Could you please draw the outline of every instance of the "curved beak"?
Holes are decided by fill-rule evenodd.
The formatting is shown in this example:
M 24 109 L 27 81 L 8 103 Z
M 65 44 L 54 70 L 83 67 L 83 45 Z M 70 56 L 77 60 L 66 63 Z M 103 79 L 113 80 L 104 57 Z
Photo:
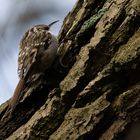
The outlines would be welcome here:
M 53 22 L 48 25 L 49 28 L 54 24 L 58 22 L 60 20 L 57 20 Z

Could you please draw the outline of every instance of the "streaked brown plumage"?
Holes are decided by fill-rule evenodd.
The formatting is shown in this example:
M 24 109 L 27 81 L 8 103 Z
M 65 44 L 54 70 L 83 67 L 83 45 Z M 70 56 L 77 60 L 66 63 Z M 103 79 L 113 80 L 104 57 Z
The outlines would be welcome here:
M 50 26 L 56 22 L 58 21 L 55 21 L 48 26 L 46 25 L 37 25 L 27 31 L 23 37 L 20 43 L 19 53 L 18 62 L 18 74 L 20 79 L 18 84 L 14 92 L 14 94 L 9 103 L 10 112 L 12 113 L 20 99 L 21 95 L 21 91 L 22 91 L 27 80 L 30 77 L 34 74 L 36 74 L 42 72 L 43 72 L 51 66 L 57 54 L 57 50 L 58 46 L 57 38 L 49 31 Z

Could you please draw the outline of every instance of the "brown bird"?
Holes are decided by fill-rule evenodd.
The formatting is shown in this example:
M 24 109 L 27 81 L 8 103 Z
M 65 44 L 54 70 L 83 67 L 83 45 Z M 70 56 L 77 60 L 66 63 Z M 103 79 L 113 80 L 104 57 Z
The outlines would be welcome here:
M 52 25 L 59 21 L 55 21 L 53 22 L 47 26 L 48 25 L 37 25 L 30 29 L 26 32 L 21 40 L 19 49 L 18 64 L 18 74 L 20 79 L 18 84 L 14 92 L 14 94 L 12 98 L 11 98 L 9 102 L 9 106 L 10 114 L 13 112 L 19 101 L 21 96 L 21 92 L 23 89 L 28 78 L 36 74 L 43 72 L 49 68 L 52 64 L 57 54 L 58 43 L 57 39 L 49 30 Z

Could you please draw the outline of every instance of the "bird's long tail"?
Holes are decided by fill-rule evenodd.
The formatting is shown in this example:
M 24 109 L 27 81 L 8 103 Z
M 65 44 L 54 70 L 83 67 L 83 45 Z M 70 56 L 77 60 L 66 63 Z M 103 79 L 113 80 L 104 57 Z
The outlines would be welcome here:
M 23 78 L 21 78 L 18 83 L 14 92 L 14 94 L 10 101 L 9 106 L 11 111 L 13 112 L 13 111 L 17 105 L 20 99 L 21 95 L 21 91 L 23 90 L 25 83 L 25 79 Z
M 1 121 L 5 121 L 4 120 L 12 117 L 13 112 L 20 100 L 20 98 L 22 94 L 21 93 L 23 89 L 25 84 L 25 80 L 24 79 L 20 79 L 18 83 L 14 92 L 14 94 L 12 98 L 8 101 L 8 107 L 4 115 L 1 119 Z

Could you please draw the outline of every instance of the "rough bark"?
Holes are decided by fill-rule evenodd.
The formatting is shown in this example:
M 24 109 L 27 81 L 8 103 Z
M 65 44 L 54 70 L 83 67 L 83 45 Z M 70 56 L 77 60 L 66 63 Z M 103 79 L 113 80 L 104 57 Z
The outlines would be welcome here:
M 140 119 L 140 38 L 140 0 L 78 0 L 75 6 L 65 19 L 59 34 L 59 55 L 54 64 L 52 69 L 43 76 L 41 76 L 34 80 L 29 82 L 23 92 L 24 95 L 17 106 L 12 117 L 10 119 L 8 116 L 2 119 L 5 114 L 7 103 L 2 104 L 0 107 L 0 138 L 10 140 L 18 139 L 43 140 L 49 139 L 50 140 L 73 140 L 75 139 L 114 140 L 128 139 L 135 136 L 131 133 L 140 128 L 140 124 L 136 127 L 135 123 L 139 123 Z M 129 138 L 128 133 L 131 134 Z

